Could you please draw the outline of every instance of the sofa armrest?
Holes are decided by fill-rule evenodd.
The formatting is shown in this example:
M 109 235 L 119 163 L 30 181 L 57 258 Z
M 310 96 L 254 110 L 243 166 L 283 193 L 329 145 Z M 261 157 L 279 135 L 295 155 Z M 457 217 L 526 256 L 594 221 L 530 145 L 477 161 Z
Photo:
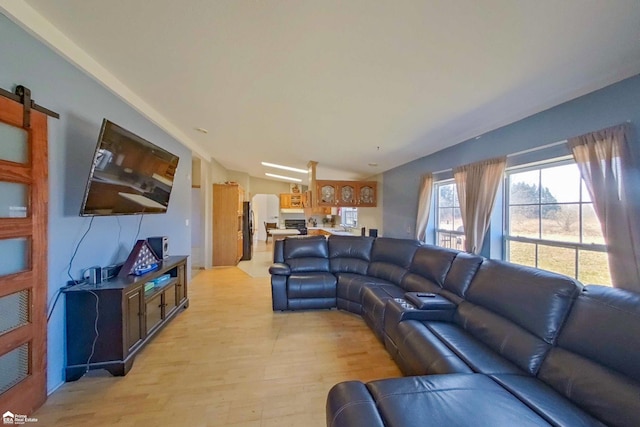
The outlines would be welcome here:
M 282 263 L 275 263 L 270 266 L 269 271 L 270 275 L 279 275 L 288 276 L 291 274 L 291 270 L 289 266 L 289 265 Z
M 408 292 L 404 294 L 404 299 L 420 310 L 456 310 L 456 304 L 444 297 L 440 295 L 432 293 L 412 292 Z
M 452 321 L 456 306 L 453 304 L 444 308 L 439 308 L 434 306 L 423 309 L 419 309 L 409 302 L 403 299 L 393 299 L 386 302 L 384 316 L 385 329 L 387 328 L 387 324 L 395 326 L 399 322 L 407 320 L 430 321 L 444 321 L 448 322 Z

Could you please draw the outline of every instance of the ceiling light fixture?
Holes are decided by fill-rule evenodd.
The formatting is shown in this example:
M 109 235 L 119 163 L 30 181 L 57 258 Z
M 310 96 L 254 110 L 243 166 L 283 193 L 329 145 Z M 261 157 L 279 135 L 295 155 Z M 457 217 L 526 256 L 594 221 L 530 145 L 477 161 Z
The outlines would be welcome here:
M 276 168 L 286 170 L 301 173 L 306 174 L 309 172 L 305 169 L 302 169 L 286 166 L 270 163 L 264 162 L 260 163 L 264 166 Z
M 198 128 L 195 128 L 195 130 L 201 133 L 206 134 L 208 133 L 208 130 L 200 127 L 196 127 Z
M 265 173 L 266 176 L 277 178 L 281 179 L 288 180 L 296 182 L 300 182 L 303 180 L 296 178 L 279 175 L 269 173 Z
M 378 163 L 377 163 L 371 162 L 373 163 L 368 163 L 368 166 L 373 167 L 377 167 L 378 165 Z

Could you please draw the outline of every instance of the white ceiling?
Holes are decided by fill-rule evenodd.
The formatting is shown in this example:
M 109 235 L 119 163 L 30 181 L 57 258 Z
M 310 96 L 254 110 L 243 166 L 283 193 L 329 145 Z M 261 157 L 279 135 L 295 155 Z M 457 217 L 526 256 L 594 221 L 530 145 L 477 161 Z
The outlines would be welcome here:
M 319 178 L 361 178 L 376 174 L 504 125 L 640 72 L 640 0 L 433 0 L 429 1 L 335 0 L 0 0 L 0 9 L 113 90 L 200 155 L 214 158 L 226 168 L 264 177 L 263 161 L 305 168 L 308 160 L 319 161 Z M 210 130 L 207 135 L 196 132 L 198 127 Z

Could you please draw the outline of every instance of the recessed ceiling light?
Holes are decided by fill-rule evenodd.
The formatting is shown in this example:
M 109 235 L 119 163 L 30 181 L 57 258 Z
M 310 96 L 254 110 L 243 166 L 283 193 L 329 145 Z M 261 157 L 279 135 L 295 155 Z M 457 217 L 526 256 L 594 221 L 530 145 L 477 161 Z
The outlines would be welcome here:
M 301 169 L 287 166 L 281 165 L 265 162 L 260 163 L 264 166 L 276 168 L 286 170 L 301 173 L 306 174 L 309 172 L 305 169 Z
M 378 165 L 378 163 L 372 162 L 373 163 L 368 163 L 368 166 L 373 167 L 377 167 Z
M 201 133 L 206 134 L 208 133 L 208 130 L 200 127 L 196 127 L 198 128 L 195 128 L 195 130 Z
M 266 176 L 282 179 L 287 180 L 298 182 L 300 182 L 303 180 L 296 178 L 279 175 L 269 173 L 265 173 Z

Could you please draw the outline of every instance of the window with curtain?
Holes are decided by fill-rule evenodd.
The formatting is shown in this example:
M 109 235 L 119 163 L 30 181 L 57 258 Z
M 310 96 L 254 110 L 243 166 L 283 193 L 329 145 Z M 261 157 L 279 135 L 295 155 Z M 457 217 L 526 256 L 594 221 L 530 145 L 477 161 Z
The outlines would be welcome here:
M 459 202 L 457 192 L 456 183 L 452 180 L 438 182 L 434 185 L 435 203 L 435 234 L 435 245 L 460 250 L 464 250 L 465 239 Z
M 584 283 L 593 283 L 611 285 L 606 247 L 599 222 L 594 210 L 592 201 L 581 177 L 577 164 L 572 160 L 557 160 L 540 165 L 510 169 L 506 172 L 505 199 L 505 257 L 508 261 L 553 271 L 576 278 Z

